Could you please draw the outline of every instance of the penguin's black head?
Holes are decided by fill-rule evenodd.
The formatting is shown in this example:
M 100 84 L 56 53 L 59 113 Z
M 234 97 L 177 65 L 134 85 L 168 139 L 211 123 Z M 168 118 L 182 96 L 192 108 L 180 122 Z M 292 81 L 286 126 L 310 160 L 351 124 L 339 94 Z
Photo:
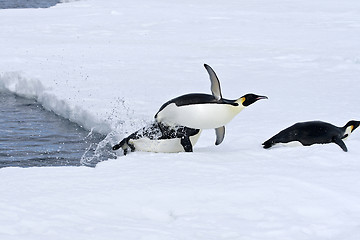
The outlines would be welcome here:
M 360 121 L 358 121 L 352 120 L 348 122 L 344 127 L 346 130 L 349 126 L 352 133 L 358 126 L 359 128 L 360 122 Z
M 252 104 L 261 99 L 268 99 L 268 97 L 264 96 L 262 96 L 250 93 L 245 95 L 240 98 L 241 101 L 240 101 L 243 106 L 246 107 Z

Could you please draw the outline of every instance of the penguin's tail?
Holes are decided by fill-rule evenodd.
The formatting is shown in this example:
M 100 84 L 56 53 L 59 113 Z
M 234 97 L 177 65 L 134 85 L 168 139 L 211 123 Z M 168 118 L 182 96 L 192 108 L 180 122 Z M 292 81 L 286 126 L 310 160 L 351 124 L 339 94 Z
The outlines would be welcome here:
M 267 149 L 271 147 L 275 144 L 273 140 L 271 139 L 268 140 L 263 143 L 262 144 L 264 149 Z

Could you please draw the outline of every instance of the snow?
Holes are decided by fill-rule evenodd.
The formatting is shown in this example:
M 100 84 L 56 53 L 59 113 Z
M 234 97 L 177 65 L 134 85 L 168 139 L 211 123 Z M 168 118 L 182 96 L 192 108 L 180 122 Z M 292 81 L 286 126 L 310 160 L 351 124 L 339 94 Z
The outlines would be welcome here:
M 192 153 L 165 154 L 137 152 L 99 163 L 96 167 L 20 168 L 0 168 L 0 239 L 7 239 L 185 239 L 293 239 L 360 239 L 360 202 L 359 173 L 360 135 L 356 129 L 346 142 L 349 152 L 345 153 L 335 144 L 288 148 L 278 147 L 268 150 L 261 149 L 261 143 L 279 131 L 297 122 L 311 120 L 323 120 L 342 127 L 350 119 L 360 119 L 360 107 L 358 103 L 360 63 L 359 31 L 360 27 L 359 1 L 320 0 L 286 1 L 245 0 L 239 1 L 145 1 L 85 0 L 65 3 L 46 9 L 16 9 L 0 10 L 0 89 L 36 99 L 48 109 L 89 129 L 114 136 L 108 139 L 111 144 L 150 122 L 160 106 L 169 99 L 185 93 L 200 92 L 210 93 L 210 81 L 202 64 L 207 63 L 215 70 L 221 82 L 222 93 L 225 98 L 234 99 L 251 92 L 270 97 L 245 109 L 227 125 L 224 143 L 214 147 L 215 137 L 213 130 L 204 130 Z

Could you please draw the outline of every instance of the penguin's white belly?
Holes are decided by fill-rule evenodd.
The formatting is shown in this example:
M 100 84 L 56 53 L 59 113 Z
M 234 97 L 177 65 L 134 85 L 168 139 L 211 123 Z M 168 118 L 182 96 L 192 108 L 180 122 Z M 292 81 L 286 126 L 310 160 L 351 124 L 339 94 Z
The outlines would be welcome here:
M 164 139 L 156 140 L 152 140 L 148 138 L 144 137 L 145 138 L 135 139 L 130 139 L 129 142 L 135 146 L 136 151 L 154 152 L 173 153 L 179 152 L 183 152 L 184 150 L 183 146 L 181 145 L 180 138 Z M 200 136 L 201 130 L 199 133 L 195 135 L 190 137 L 190 140 L 192 144 L 192 146 L 194 146 L 198 140 Z
M 280 145 L 286 147 L 296 147 L 303 146 L 301 142 L 297 141 L 290 141 L 292 142 L 284 143 L 277 143 Z
M 178 107 L 175 103 L 172 103 L 167 106 L 161 111 L 157 115 L 157 121 L 162 122 L 169 125 L 179 125 L 197 129 L 211 129 L 220 127 L 225 125 L 233 119 L 244 107 L 242 106 L 235 106 L 228 104 L 195 104 L 182 106 Z

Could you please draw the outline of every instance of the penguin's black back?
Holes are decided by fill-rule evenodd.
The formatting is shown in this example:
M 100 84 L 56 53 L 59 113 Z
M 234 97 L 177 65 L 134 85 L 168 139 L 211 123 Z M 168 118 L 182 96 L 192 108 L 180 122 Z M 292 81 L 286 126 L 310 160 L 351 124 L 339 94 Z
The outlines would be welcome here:
M 340 139 L 343 137 L 344 131 L 342 128 L 332 125 L 332 124 L 320 121 L 313 121 L 307 122 L 297 123 L 281 131 L 263 144 L 266 146 L 266 142 L 279 143 L 286 143 L 294 141 L 298 141 L 302 143 L 302 145 L 307 146 L 318 143 L 328 143 L 333 142 L 334 137 Z
M 216 99 L 213 95 L 200 93 L 189 93 L 191 94 L 186 94 L 175 98 L 170 100 L 162 105 L 160 108 L 158 112 L 162 111 L 165 107 L 172 103 L 175 103 L 177 107 L 183 106 L 197 104 L 205 104 L 209 103 L 218 104 L 229 104 L 235 106 L 237 106 L 236 100 L 230 100 L 223 98 L 219 100 Z
M 144 137 L 148 138 L 152 140 L 171 139 L 176 138 L 180 138 L 185 136 L 189 137 L 198 134 L 200 130 L 181 126 L 174 127 L 170 127 L 165 125 L 164 124 L 155 122 L 150 125 L 139 130 L 127 137 L 129 139 L 139 139 Z

